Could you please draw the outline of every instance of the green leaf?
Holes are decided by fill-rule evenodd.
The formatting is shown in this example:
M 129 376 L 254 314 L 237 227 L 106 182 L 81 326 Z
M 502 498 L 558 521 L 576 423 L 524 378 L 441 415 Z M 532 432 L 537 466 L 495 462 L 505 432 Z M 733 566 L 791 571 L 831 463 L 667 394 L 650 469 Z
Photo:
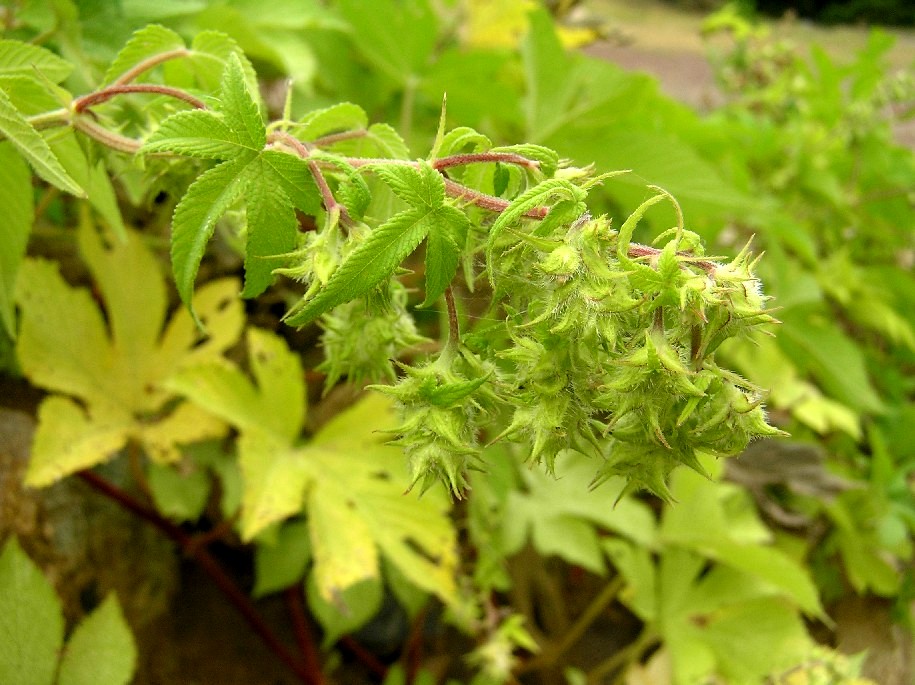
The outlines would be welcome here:
M 5 92 L 0 89 L 0 133 L 8 139 L 21 153 L 40 177 L 57 187 L 78 197 L 85 197 L 85 193 L 76 182 L 64 169 L 43 138 L 14 106 Z
M 13 299 L 16 279 L 26 248 L 33 221 L 33 196 L 31 184 L 31 172 L 9 143 L 0 143 L 0 207 L 3 207 L 3 220 L 0 224 L 0 321 L 11 339 L 16 339 L 16 330 Z
M 156 55 L 186 48 L 182 38 L 172 30 L 159 25 L 151 24 L 134 32 L 128 41 L 115 57 L 107 69 L 102 84 L 110 84 L 125 72 L 131 69 L 141 62 Z
M 111 593 L 102 604 L 79 624 L 68 641 L 61 662 L 58 685 L 125 685 L 131 680 L 136 668 L 137 648 L 115 595 Z
M 284 524 L 279 529 L 275 540 L 259 540 L 255 552 L 255 585 L 253 591 L 255 598 L 283 590 L 301 581 L 304 577 L 308 562 L 311 558 L 308 522 L 300 520 L 295 520 Z
M 213 234 L 217 222 L 241 197 L 247 175 L 245 171 L 250 158 L 244 157 L 224 162 L 202 174 L 191 185 L 176 207 L 172 224 L 171 255 L 173 272 L 177 288 L 183 302 L 190 305 L 197 272 L 209 241 Z
M 778 343 L 796 366 L 812 375 L 831 396 L 857 411 L 867 413 L 877 413 L 883 410 L 883 404 L 869 378 L 862 349 L 835 325 L 824 317 L 815 313 L 808 307 L 800 308 L 797 307 L 779 312 L 778 316 L 785 324 L 779 330 Z
M 453 208 L 441 207 L 430 212 L 417 209 L 410 209 L 396 215 L 385 223 L 373 229 L 366 239 L 360 243 L 331 276 L 327 284 L 299 309 L 292 311 L 286 320 L 289 325 L 302 326 L 340 304 L 350 301 L 368 292 L 394 273 L 402 261 L 415 250 L 434 225 Z
M 140 152 L 144 154 L 156 152 L 169 152 L 208 159 L 228 160 L 238 156 L 244 151 L 254 149 L 241 143 L 237 134 L 229 129 L 223 118 L 212 112 L 196 110 L 178 112 L 167 118 L 145 142 Z
M 384 164 L 371 165 L 369 169 L 386 183 L 398 197 L 412 207 L 417 209 L 434 210 L 444 204 L 445 190 L 444 182 L 440 174 L 433 169 L 428 163 L 421 163 L 418 168 L 413 166 Z
M 384 593 L 382 584 L 378 578 L 367 579 L 349 586 L 340 593 L 332 603 L 322 598 L 313 573 L 306 585 L 308 604 L 323 630 L 322 649 L 328 649 L 342 636 L 356 631 L 371 619 L 380 609 Z
M 50 583 L 23 551 L 15 538 L 9 538 L 0 554 L 0 682 L 21 685 L 51 685 L 54 681 L 59 651 L 63 641 L 64 625 L 61 605 Z
M 37 71 L 45 78 L 55 83 L 61 83 L 71 72 L 73 67 L 69 62 L 50 51 L 38 46 L 14 40 L 0 40 L 0 76 L 23 76 L 35 79 Z
M 656 526 L 651 512 L 645 505 L 630 497 L 623 497 L 613 506 L 607 506 L 622 489 L 623 484 L 605 486 L 599 490 L 588 489 L 594 475 L 593 464 L 581 454 L 568 454 L 556 462 L 556 477 L 537 470 L 523 470 L 524 489 L 511 492 L 508 496 L 506 508 L 501 520 L 500 540 L 505 552 L 511 554 L 517 552 L 530 537 L 542 552 L 557 554 L 574 563 L 585 563 L 593 570 L 600 572 L 604 566 L 596 557 L 599 541 L 594 531 L 600 529 L 609 530 L 630 538 L 644 547 L 651 548 L 656 544 Z M 617 490 L 608 492 L 607 487 Z
M 423 73 L 430 59 L 438 37 L 438 29 L 435 15 L 427 0 L 409 0 L 402 2 L 391 0 L 378 0 L 367 4 L 358 0 L 340 0 L 337 5 L 340 11 L 352 28 L 354 45 L 375 65 L 398 83 L 407 85 L 413 78 Z

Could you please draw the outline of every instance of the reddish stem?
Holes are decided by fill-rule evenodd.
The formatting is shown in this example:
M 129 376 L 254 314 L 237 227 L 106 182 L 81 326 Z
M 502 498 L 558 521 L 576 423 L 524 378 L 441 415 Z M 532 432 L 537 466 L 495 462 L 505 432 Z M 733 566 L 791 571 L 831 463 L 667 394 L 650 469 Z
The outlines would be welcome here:
M 195 545 L 193 537 L 154 510 L 143 505 L 129 494 L 91 471 L 82 471 L 77 474 L 83 481 L 127 510 L 156 527 L 179 546 L 185 554 L 196 561 L 272 652 L 307 685 L 313 685 L 310 672 L 294 658 L 259 614 L 249 598 L 226 573 L 207 549 Z
M 81 113 L 91 107 L 105 102 L 119 95 L 137 93 L 156 94 L 168 96 L 183 101 L 197 109 L 206 109 L 206 104 L 201 100 L 181 89 L 155 84 L 116 84 L 76 98 L 73 103 L 73 110 L 77 113 Z
M 511 153 L 487 152 L 477 153 L 457 154 L 441 158 L 432 162 L 432 166 L 437 170 L 441 170 L 450 167 L 475 163 L 499 163 L 510 164 L 524 167 L 530 169 L 539 169 L 540 165 L 538 161 L 529 159 L 520 155 Z
M 284 596 L 292 621 L 297 642 L 305 663 L 305 667 L 309 673 L 311 685 L 324 685 L 324 679 L 312 629 L 305 610 L 302 595 L 302 587 L 299 583 L 288 587 L 284 592 Z

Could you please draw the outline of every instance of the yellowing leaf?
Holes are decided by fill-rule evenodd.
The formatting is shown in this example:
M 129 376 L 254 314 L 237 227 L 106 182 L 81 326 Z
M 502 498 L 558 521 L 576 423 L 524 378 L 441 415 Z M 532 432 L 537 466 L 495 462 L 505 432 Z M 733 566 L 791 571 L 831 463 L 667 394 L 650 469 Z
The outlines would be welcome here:
M 56 393 L 42 403 L 28 478 L 30 485 L 47 485 L 64 476 L 102 462 L 132 438 L 145 445 L 151 458 L 168 462 L 177 459 L 176 445 L 223 434 L 225 425 L 194 407 L 168 404 L 174 397 L 162 386 L 166 378 L 179 366 L 215 358 L 238 338 L 243 322 L 237 281 L 227 279 L 209 284 L 194 300 L 199 313 L 208 318 L 213 337 L 198 344 L 191 318 L 184 310 L 177 312 L 163 333 L 167 299 L 158 263 L 137 234 L 129 231 L 126 242 L 115 241 L 109 248 L 95 229 L 85 224 L 79 230 L 78 243 L 106 307 L 105 317 L 86 289 L 70 287 L 50 261 L 25 260 L 17 280 L 16 300 L 22 312 L 17 354 L 24 373 L 33 383 Z
M 123 447 L 126 442 L 130 424 L 130 417 L 122 413 L 118 417 L 109 406 L 94 415 L 86 413 L 78 404 L 67 398 L 59 396 L 51 396 L 42 402 L 38 414 L 39 423 L 32 449 L 32 457 L 26 477 L 26 484 L 33 487 L 46 486 L 69 474 L 92 466 Z
M 450 500 L 431 493 L 421 500 L 402 494 L 408 485 L 401 450 L 384 444 L 384 432 L 396 425 L 389 399 L 371 394 L 327 423 L 307 444 L 295 444 L 304 411 L 304 388 L 298 363 L 279 338 L 266 331 L 249 332 L 249 365 L 258 382 L 256 387 L 238 368 L 225 361 L 184 368 L 171 379 L 168 386 L 240 430 L 239 455 L 244 484 L 240 526 L 243 539 L 252 539 L 270 525 L 306 510 L 317 590 L 326 603 L 338 604 L 346 588 L 379 575 L 379 555 L 384 555 L 411 583 L 453 605 L 459 601 L 455 579 L 457 569 L 456 534 L 448 516 Z

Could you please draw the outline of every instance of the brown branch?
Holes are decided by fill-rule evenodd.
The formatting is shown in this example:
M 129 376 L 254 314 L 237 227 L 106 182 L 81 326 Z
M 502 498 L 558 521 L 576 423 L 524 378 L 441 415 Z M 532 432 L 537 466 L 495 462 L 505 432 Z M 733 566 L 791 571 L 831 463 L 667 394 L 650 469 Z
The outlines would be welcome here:
M 297 642 L 305 664 L 305 668 L 309 672 L 311 685 L 324 685 L 324 679 L 314 636 L 304 607 L 301 584 L 297 584 L 287 587 L 284 593 L 284 598 L 291 617 Z
M 309 672 L 292 655 L 258 613 L 250 599 L 227 574 L 207 549 L 194 546 L 192 536 L 154 510 L 145 506 L 133 498 L 130 494 L 89 470 L 76 474 L 86 483 L 131 513 L 153 525 L 176 543 L 184 553 L 196 561 L 269 649 L 276 656 L 307 685 L 312 685 Z

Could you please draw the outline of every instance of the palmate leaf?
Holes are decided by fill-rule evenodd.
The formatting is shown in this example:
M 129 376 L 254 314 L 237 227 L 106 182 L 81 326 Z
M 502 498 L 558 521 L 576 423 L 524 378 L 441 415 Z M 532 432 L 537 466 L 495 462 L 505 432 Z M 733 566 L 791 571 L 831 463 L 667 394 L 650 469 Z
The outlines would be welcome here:
M 0 89 L 0 133 L 12 143 L 29 163 L 40 177 L 57 187 L 78 197 L 84 197 L 85 193 L 71 176 L 66 172 L 45 141 L 39 133 L 14 106 L 5 92 Z
M 33 486 L 44 486 L 65 475 L 103 461 L 132 437 L 145 444 L 150 456 L 160 461 L 174 461 L 178 456 L 176 445 L 223 434 L 224 426 L 191 405 L 168 405 L 173 396 L 162 387 L 166 376 L 181 365 L 216 358 L 237 340 L 244 319 L 235 295 L 237 284 L 232 278 L 215 281 L 202 288 L 194 300 L 201 317 L 208 323 L 213 336 L 201 343 L 189 314 L 180 310 L 164 328 L 167 299 L 158 264 L 137 235 L 129 232 L 127 241 L 105 249 L 95 229 L 85 224 L 78 230 L 80 248 L 106 304 L 108 325 L 87 290 L 71 288 L 60 276 L 55 265 L 41 260 L 25 260 L 17 280 L 16 300 L 22 311 L 17 353 L 24 373 L 35 385 L 63 395 L 51 395 L 42 404 L 27 480 Z M 161 414 L 157 422 L 148 419 Z
M 185 111 L 169 117 L 145 143 L 142 152 L 172 152 L 190 156 L 222 160 L 220 164 L 201 175 L 188 189 L 174 212 L 171 257 L 176 284 L 183 302 L 188 304 L 199 267 L 218 220 L 243 197 L 247 210 L 246 279 L 243 297 L 253 297 L 264 291 L 271 282 L 273 270 L 282 264 L 283 256 L 296 247 L 297 226 L 294 207 L 313 215 L 320 207 L 319 194 L 306 162 L 294 155 L 277 150 L 265 150 L 266 132 L 258 107 L 250 91 L 243 65 L 236 55 L 230 54 L 223 78 L 219 112 Z
M 244 482 L 241 528 L 243 538 L 251 539 L 269 526 L 306 509 L 316 585 L 324 602 L 337 603 L 347 587 L 379 575 L 379 553 L 385 556 L 412 582 L 448 603 L 457 602 L 455 533 L 447 516 L 448 500 L 433 496 L 419 500 L 403 497 L 402 451 L 385 445 L 380 431 L 391 428 L 395 422 L 391 402 L 379 395 L 369 395 L 348 411 L 341 412 L 304 445 L 295 443 L 304 415 L 304 388 L 297 359 L 273 333 L 252 330 L 249 339 L 249 357 L 258 384 L 254 385 L 238 369 L 224 362 L 186 367 L 172 377 L 169 387 L 241 430 L 239 449 Z M 272 361 L 255 361 L 263 348 L 272 350 Z

